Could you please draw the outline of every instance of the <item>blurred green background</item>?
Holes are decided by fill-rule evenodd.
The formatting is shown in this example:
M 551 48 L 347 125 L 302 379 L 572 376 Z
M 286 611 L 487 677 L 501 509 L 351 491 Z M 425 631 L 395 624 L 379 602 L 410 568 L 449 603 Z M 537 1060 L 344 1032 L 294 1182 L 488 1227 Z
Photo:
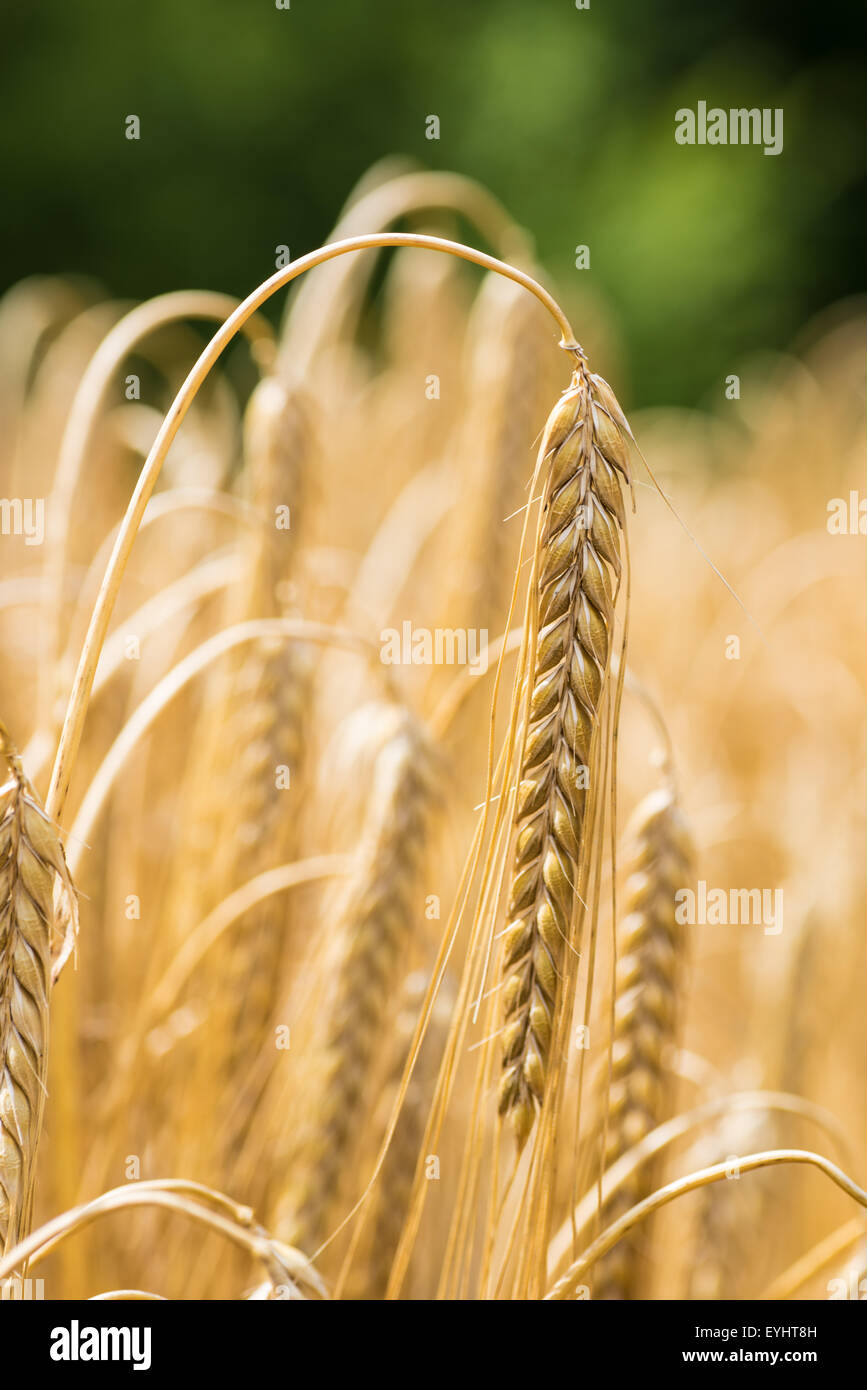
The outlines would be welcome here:
M 811 314 L 862 288 L 865 54 L 861 0 L 802 3 L 600 0 L 579 11 L 572 0 L 292 0 L 288 11 L 269 0 L 94 0 L 20 5 L 3 0 L 0 100 L 2 127 L 2 288 L 31 273 L 74 271 L 95 277 L 114 295 L 140 297 L 178 287 L 212 287 L 243 294 L 273 270 L 275 245 L 287 242 L 295 256 L 323 241 L 352 185 L 371 163 L 392 152 L 475 176 L 487 183 L 535 237 L 540 258 L 568 296 L 577 276 L 608 301 L 626 353 L 631 404 L 698 401 L 752 350 L 787 346 Z M 703 99 L 711 106 L 784 107 L 785 146 L 778 158 L 753 147 L 681 147 L 674 142 L 674 111 Z M 124 118 L 134 112 L 142 121 L 140 142 L 124 139 Z M 425 139 L 425 117 L 435 112 L 442 122 L 439 142 Z M 573 268 L 577 243 L 591 246 L 591 270 Z

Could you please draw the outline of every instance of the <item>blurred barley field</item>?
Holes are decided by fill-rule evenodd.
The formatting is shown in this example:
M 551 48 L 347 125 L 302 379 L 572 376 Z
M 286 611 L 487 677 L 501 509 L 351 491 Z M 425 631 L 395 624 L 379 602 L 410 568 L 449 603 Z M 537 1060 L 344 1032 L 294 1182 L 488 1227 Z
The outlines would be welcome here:
M 353 191 L 328 241 L 394 229 L 477 244 L 553 291 L 581 341 L 562 351 L 555 323 L 522 283 L 437 250 L 407 244 L 348 253 L 299 277 L 271 315 L 255 313 L 190 395 L 184 379 L 238 301 L 220 292 L 175 290 L 131 305 L 74 276 L 29 276 L 0 299 L 0 705 L 5 783 L 0 798 L 0 1177 L 3 1278 L 38 1268 L 52 1299 L 140 1289 L 165 1298 L 840 1298 L 866 1285 L 863 947 L 867 528 L 867 306 L 850 296 L 796 326 L 789 348 L 736 353 L 702 406 L 645 404 L 629 391 L 616 312 L 538 267 L 532 237 L 486 189 L 468 178 L 381 163 Z M 159 469 L 160 440 L 182 396 L 190 407 Z M 95 662 L 92 694 L 81 688 L 81 650 Z M 151 472 L 154 492 L 129 520 Z

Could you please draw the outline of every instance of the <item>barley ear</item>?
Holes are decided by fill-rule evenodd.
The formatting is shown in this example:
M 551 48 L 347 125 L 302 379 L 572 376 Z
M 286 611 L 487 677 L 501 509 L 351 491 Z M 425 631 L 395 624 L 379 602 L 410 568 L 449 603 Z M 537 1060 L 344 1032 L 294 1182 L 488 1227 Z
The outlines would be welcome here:
M 630 479 L 627 445 L 620 422 L 610 412 L 611 391 L 588 374 L 583 359 L 549 418 L 539 452 L 545 473 L 534 610 L 532 666 L 514 830 L 514 857 L 504 943 L 503 988 L 503 1064 L 498 1109 L 511 1123 L 520 1147 L 529 1136 L 546 1092 L 551 1046 L 561 1002 L 560 983 L 591 851 L 588 829 L 588 786 L 609 674 L 616 591 L 622 568 L 621 547 L 625 519 L 621 486 Z
M 62 940 L 71 939 L 77 921 L 74 900 L 62 846 L 28 781 L 4 725 L 0 724 L 0 758 L 4 764 L 0 792 L 0 1246 L 6 1252 L 27 1234 L 32 1204 L 35 1162 L 44 1101 L 48 1034 L 48 1005 L 52 976 L 52 956 L 57 948 L 64 955 L 68 946 L 59 943 L 62 916 L 67 916 L 71 927 Z M 55 888 L 60 883 L 62 891 L 55 908 Z
M 339 1201 L 346 1176 L 353 1173 L 352 1146 L 371 1104 L 370 1085 L 375 1059 L 390 1035 L 389 1011 L 405 952 L 419 936 L 422 874 L 428 848 L 437 790 L 437 759 L 422 725 L 401 706 L 373 705 L 357 711 L 380 743 L 375 759 L 357 872 L 347 887 L 337 922 L 337 949 L 331 972 L 330 998 L 324 1011 L 321 1069 L 311 1097 L 315 1109 L 305 1129 L 292 1185 L 281 1206 L 280 1219 L 290 1225 L 293 1242 L 306 1249 L 316 1248 Z
M 676 893 L 690 881 L 693 849 L 672 783 L 650 793 L 635 810 L 630 835 L 633 847 L 626 893 L 626 912 L 617 929 L 618 953 L 614 1010 L 614 1031 L 605 1161 L 606 1169 L 667 1118 L 671 1097 L 666 1055 L 676 1040 L 686 949 L 686 928 L 677 921 Z M 626 1237 L 599 1263 L 594 1298 L 631 1299 L 638 1296 L 637 1244 Z M 608 1225 L 654 1190 L 654 1175 L 646 1167 L 639 1169 L 603 1208 L 603 1226 Z

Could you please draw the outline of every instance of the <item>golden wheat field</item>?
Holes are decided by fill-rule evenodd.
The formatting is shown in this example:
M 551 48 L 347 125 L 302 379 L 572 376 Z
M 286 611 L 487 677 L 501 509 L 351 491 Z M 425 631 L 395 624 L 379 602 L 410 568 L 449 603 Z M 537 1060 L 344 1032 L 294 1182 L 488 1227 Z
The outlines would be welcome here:
M 787 356 L 745 356 L 703 411 L 632 411 L 613 320 L 600 298 L 562 295 L 533 259 L 532 239 L 487 190 L 461 176 L 382 169 L 354 191 L 324 249 L 283 266 L 242 304 L 219 292 L 181 289 L 133 306 L 74 279 L 30 278 L 0 300 L 0 1281 L 43 1278 L 46 1298 L 453 1300 L 828 1299 L 867 1296 L 865 1048 L 867 739 L 867 505 L 858 494 L 867 448 L 867 305 L 848 301 L 804 328 Z

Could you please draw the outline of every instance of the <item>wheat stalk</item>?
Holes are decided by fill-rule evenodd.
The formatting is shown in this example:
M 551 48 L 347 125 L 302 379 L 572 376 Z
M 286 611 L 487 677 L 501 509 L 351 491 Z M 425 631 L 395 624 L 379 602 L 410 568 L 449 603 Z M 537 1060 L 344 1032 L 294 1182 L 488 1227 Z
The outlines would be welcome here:
M 586 827 L 588 776 L 609 668 L 616 584 L 621 574 L 621 535 L 625 522 L 621 483 L 630 479 L 626 442 L 629 429 L 609 386 L 580 360 L 569 385 L 548 419 L 539 454 L 547 469 L 535 599 L 535 642 L 515 820 L 515 848 L 504 945 L 503 1004 L 505 1020 L 498 1110 L 510 1119 L 520 1147 L 527 1140 L 544 1097 L 564 953 L 571 938 L 571 925 L 587 862 Z
M 0 1244 L 5 1252 L 28 1234 L 36 1155 L 44 1103 L 52 961 L 62 917 L 62 907 L 55 908 L 55 886 L 59 882 L 66 890 L 67 911 L 74 915 L 74 901 L 62 847 L 25 774 L 5 727 L 0 723 L 0 754 L 6 765 L 6 777 L 0 789 L 0 1069 Z
M 627 885 L 626 915 L 618 927 L 613 1046 L 607 1112 L 606 1169 L 666 1118 L 670 1084 L 665 1058 L 676 1036 L 687 929 L 676 920 L 676 892 L 690 881 L 692 849 L 672 782 L 648 795 L 636 810 L 633 822 L 634 853 Z M 601 1263 L 594 1295 L 599 1298 L 635 1298 L 637 1285 L 636 1244 L 627 1237 Z M 603 1206 L 602 1225 L 606 1226 L 653 1191 L 652 1174 L 646 1166 L 634 1173 Z

